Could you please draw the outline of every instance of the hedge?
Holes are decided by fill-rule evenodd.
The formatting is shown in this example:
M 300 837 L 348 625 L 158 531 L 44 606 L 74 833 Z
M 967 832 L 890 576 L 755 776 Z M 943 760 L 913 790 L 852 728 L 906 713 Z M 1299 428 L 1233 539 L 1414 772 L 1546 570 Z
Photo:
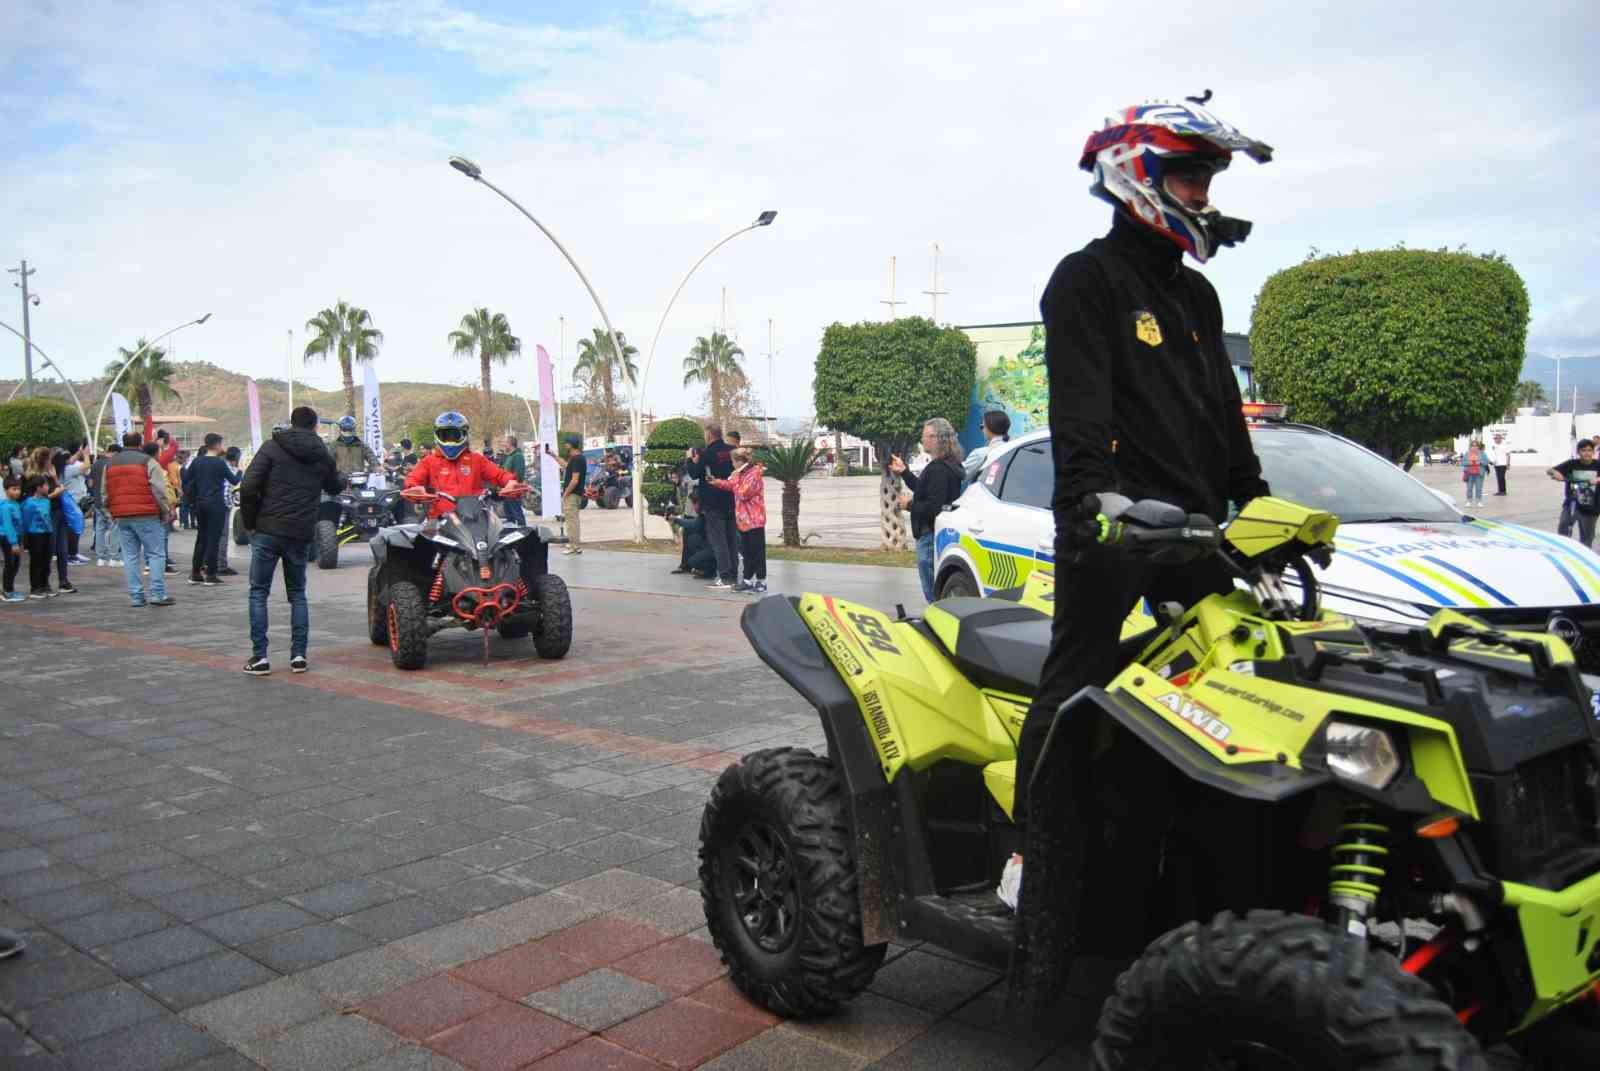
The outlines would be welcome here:
M 80 442 L 83 437 L 83 422 L 76 408 L 70 404 L 52 399 L 17 399 L 0 405 L 0 458 L 9 457 L 15 445 L 63 447 Z
M 666 505 L 676 502 L 676 488 L 671 481 L 676 466 L 683 461 L 687 448 L 704 445 L 703 425 L 689 418 L 677 417 L 656 423 L 647 439 L 644 454 L 643 492 L 650 514 L 663 515 Z

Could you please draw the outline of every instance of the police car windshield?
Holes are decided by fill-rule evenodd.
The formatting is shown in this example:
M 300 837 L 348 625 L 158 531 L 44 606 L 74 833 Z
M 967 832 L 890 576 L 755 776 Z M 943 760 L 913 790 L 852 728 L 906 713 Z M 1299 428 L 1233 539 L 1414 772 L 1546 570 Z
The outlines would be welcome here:
M 1459 514 L 1393 464 L 1332 436 L 1286 427 L 1259 426 L 1252 429 L 1252 441 L 1273 495 L 1334 513 L 1342 524 L 1369 522 L 1449 523 L 1459 520 Z

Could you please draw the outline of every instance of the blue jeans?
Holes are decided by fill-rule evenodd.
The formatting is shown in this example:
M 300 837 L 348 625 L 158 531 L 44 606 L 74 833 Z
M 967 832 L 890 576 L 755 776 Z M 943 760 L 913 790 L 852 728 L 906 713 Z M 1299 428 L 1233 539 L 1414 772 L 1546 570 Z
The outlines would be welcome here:
M 308 647 L 309 611 L 306 596 L 307 564 L 311 541 L 300 541 L 257 531 L 251 538 L 251 560 L 249 570 L 249 619 L 253 658 L 266 658 L 268 651 L 268 623 L 267 600 L 278 564 L 282 561 L 285 587 L 290 606 L 291 624 L 291 657 L 305 655 Z
M 166 528 L 158 517 L 123 518 L 118 523 L 122 559 L 129 596 L 135 606 L 143 605 L 147 600 L 146 590 L 141 581 L 140 569 L 141 561 L 148 565 L 148 599 L 161 600 L 167 597 L 165 584 L 166 546 Z
M 93 510 L 94 533 L 94 549 L 96 558 L 106 560 L 120 557 L 121 551 L 120 535 L 116 533 L 116 521 L 103 509 L 97 508 Z
M 931 603 L 934 599 L 934 559 L 935 555 L 934 534 L 931 532 L 917 538 L 916 543 L 917 569 L 925 601 Z
M 1465 475 L 1466 495 L 1469 502 L 1481 500 L 1483 492 L 1484 475 L 1481 471 L 1476 475 L 1469 474 Z

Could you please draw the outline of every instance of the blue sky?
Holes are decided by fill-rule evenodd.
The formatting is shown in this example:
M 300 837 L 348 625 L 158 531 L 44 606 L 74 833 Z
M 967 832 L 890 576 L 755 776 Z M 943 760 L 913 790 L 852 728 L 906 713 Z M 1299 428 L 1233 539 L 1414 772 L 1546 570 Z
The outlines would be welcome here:
M 1600 28 L 1593 3 L 1389 3 L 1176 5 L 1016 0 L 990 8 L 952 0 L 793 4 L 708 0 L 494 3 L 400 0 L 281 4 L 14 0 L 0 7 L 1 260 L 36 265 L 35 340 L 70 371 L 86 375 L 132 339 L 210 310 L 214 320 L 176 338 L 176 355 L 281 376 L 288 331 L 340 298 L 368 307 L 387 337 L 380 366 L 385 377 L 472 381 L 474 367 L 449 356 L 444 336 L 475 305 L 504 310 L 523 339 L 556 350 L 563 316 L 568 344 L 599 321 L 586 294 L 552 247 L 505 204 L 444 166 L 450 153 L 469 155 L 570 245 L 619 326 L 644 348 L 678 276 L 713 242 L 768 207 L 780 210 L 778 224 L 730 243 L 695 276 L 666 324 L 645 399 L 662 414 L 696 404 L 680 383 L 682 354 L 721 317 L 721 295 L 765 401 L 768 321 L 773 320 L 775 409 L 787 417 L 809 413 L 812 358 L 826 323 L 879 318 L 895 255 L 902 312 L 927 312 L 932 242 L 944 247 L 941 319 L 963 324 L 1029 319 L 1054 262 L 1105 228 L 1105 213 L 1074 166 L 1084 138 L 1110 110 L 1139 100 L 1215 89 L 1214 111 L 1279 149 L 1272 165 L 1236 164 L 1212 190 L 1222 209 L 1257 221 L 1251 241 L 1208 264 L 1230 327 L 1244 331 L 1260 282 L 1313 249 L 1459 246 L 1505 253 L 1529 283 L 1532 351 L 1600 354 L 1600 296 L 1587 224 L 1600 123 L 1588 49 Z M 0 374 L 15 374 L 21 352 L 0 342 Z M 21 313 L 8 290 L 0 320 L 15 325 Z M 296 370 L 331 386 L 330 370 Z M 502 373 L 526 389 L 527 367 Z

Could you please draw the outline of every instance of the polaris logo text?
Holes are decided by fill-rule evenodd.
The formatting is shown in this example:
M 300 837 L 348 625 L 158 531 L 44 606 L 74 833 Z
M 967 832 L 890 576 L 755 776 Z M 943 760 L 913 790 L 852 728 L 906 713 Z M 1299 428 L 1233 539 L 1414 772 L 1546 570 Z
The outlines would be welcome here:
M 1227 740 L 1232 731 L 1230 727 L 1219 719 L 1209 709 L 1175 691 L 1158 697 L 1154 700 L 1166 707 L 1180 718 L 1192 724 L 1210 737 L 1220 742 Z

